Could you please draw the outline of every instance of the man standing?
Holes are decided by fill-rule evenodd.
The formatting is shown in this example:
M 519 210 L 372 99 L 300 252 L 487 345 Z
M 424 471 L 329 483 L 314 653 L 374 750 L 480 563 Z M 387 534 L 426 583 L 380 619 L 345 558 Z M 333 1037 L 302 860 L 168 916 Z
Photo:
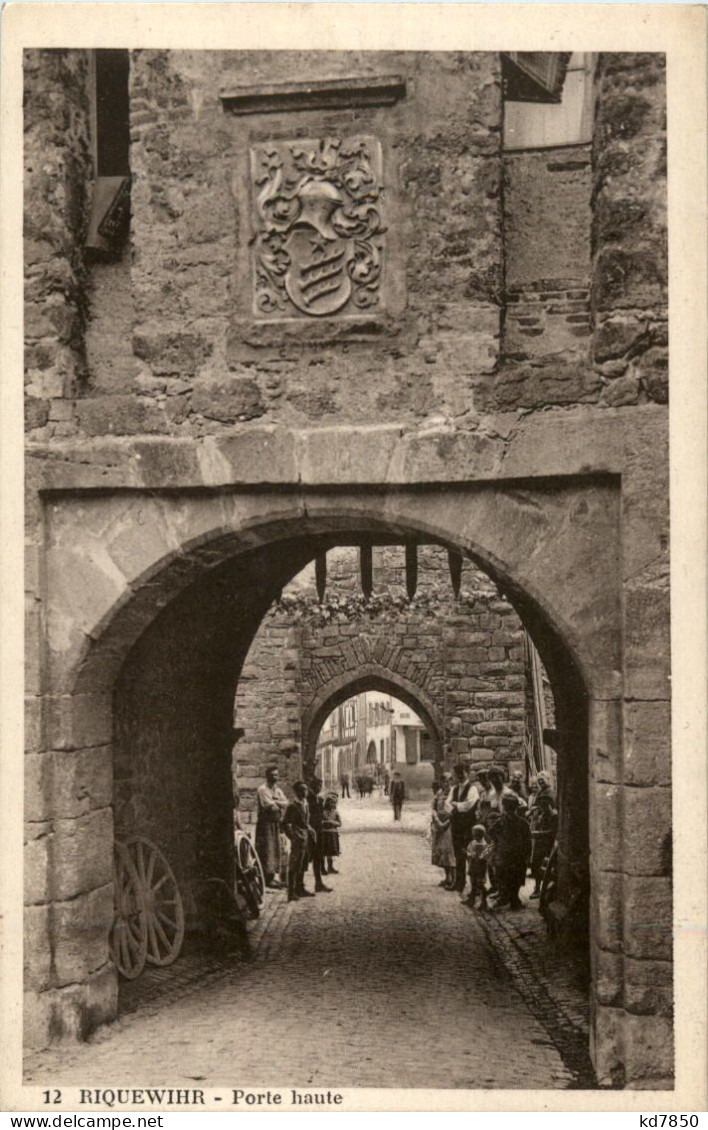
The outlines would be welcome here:
M 323 859 L 321 847 L 321 832 L 323 820 L 323 811 L 324 799 L 321 795 L 322 781 L 319 777 L 313 777 L 309 784 L 307 798 L 309 809 L 309 822 L 314 832 L 314 839 L 312 840 L 310 857 L 311 857 L 315 882 L 315 891 L 319 893 L 329 893 L 333 889 L 326 886 L 322 880 L 322 873 Z
M 455 881 L 451 889 L 464 892 L 466 881 L 467 849 L 475 822 L 475 809 L 480 797 L 474 778 L 474 772 L 461 763 L 454 766 L 455 785 L 451 791 L 446 807 L 451 816 L 451 832 L 455 861 Z
M 309 823 L 309 810 L 307 800 L 308 788 L 304 781 L 297 781 L 293 787 L 295 798 L 286 808 L 283 818 L 283 829 L 290 842 L 290 850 L 287 881 L 288 891 L 288 901 L 293 901 L 303 897 L 314 897 L 313 893 L 305 889 L 304 882 L 304 874 L 307 863 L 309 847 L 316 833 Z
M 342 798 L 346 797 L 350 800 L 350 774 L 348 770 L 344 770 L 341 775 L 340 781 L 342 794 Z
M 531 834 L 528 823 L 519 813 L 519 799 L 511 790 L 502 797 L 502 814 L 493 827 L 490 834 L 495 844 L 495 865 L 497 874 L 499 894 L 494 909 L 505 907 L 514 910 L 519 909 L 523 905 L 519 897 L 519 890 L 525 884 L 526 870 L 531 850 Z
M 401 821 L 402 807 L 405 798 L 405 785 L 402 779 L 399 771 L 394 771 L 389 788 L 389 793 L 390 799 L 393 809 L 393 815 L 394 821 Z
M 256 849 L 263 868 L 266 886 L 280 890 L 283 886 L 276 878 L 282 867 L 280 832 L 281 821 L 288 804 L 287 799 L 278 785 L 279 771 L 274 767 L 269 767 L 266 771 L 266 780 L 258 789 L 256 795 L 257 816 L 256 831 Z

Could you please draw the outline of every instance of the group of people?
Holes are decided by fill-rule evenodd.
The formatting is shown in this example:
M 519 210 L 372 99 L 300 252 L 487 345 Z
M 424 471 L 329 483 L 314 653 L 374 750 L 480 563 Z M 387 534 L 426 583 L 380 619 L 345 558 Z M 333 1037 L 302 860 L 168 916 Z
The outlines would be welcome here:
M 389 788 L 391 780 L 391 773 L 387 767 L 376 763 L 370 763 L 362 771 L 356 772 L 353 778 L 353 784 L 361 799 L 371 796 L 375 789 L 382 789 L 385 796 L 389 796 Z M 340 775 L 341 797 L 351 798 L 352 774 L 345 768 Z
M 340 836 L 341 819 L 337 807 L 338 796 L 336 792 L 323 793 L 321 780 L 315 776 L 308 781 L 298 780 L 292 785 L 294 797 L 290 802 L 279 785 L 279 771 L 275 767 L 267 769 L 265 782 L 258 788 L 256 795 L 256 850 L 260 858 L 267 888 L 287 889 L 288 902 L 322 893 L 330 893 L 332 889 L 323 882 L 323 875 L 337 875 L 333 860 L 340 854 Z M 314 890 L 308 890 L 305 884 L 305 873 L 311 865 L 314 879 Z
M 474 907 L 478 898 L 480 908 L 521 908 L 520 890 L 525 884 L 528 867 L 534 882 L 531 899 L 538 898 L 545 859 L 549 855 L 556 837 L 558 817 L 549 774 L 541 771 L 527 790 L 520 772 L 514 772 L 507 784 L 503 770 L 496 767 L 478 771 L 460 763 L 434 784 L 431 824 L 432 864 L 444 870 L 445 876 L 440 885 L 458 893 L 467 906 Z M 471 888 L 466 892 L 468 876 Z

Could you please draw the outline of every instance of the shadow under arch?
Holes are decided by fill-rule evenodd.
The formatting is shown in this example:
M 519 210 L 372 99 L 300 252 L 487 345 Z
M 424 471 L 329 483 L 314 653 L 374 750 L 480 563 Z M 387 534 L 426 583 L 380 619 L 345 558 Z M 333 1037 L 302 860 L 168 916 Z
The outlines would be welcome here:
M 322 726 L 329 715 L 340 704 L 356 694 L 371 690 L 389 694 L 408 705 L 422 720 L 433 741 L 435 764 L 441 763 L 443 756 L 443 730 L 436 706 L 425 691 L 397 672 L 375 663 L 367 663 L 336 676 L 321 687 L 317 695 L 303 716 L 302 729 L 303 769 L 310 776 L 314 771 L 317 739 Z

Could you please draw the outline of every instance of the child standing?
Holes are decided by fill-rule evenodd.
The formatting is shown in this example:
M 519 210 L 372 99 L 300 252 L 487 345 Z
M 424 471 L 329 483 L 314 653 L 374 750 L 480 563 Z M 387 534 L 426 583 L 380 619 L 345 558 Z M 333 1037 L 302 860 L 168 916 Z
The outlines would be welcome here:
M 339 829 L 341 825 L 341 818 L 337 809 L 337 794 L 328 794 L 324 802 L 323 811 L 323 820 L 321 830 L 322 855 L 324 860 L 324 872 L 330 874 L 339 874 L 333 865 L 333 857 L 341 855 Z
M 483 825 L 478 824 L 473 826 L 471 839 L 466 852 L 471 888 L 469 896 L 461 900 L 469 907 L 473 907 L 478 893 L 480 896 L 480 909 L 486 909 L 488 889 L 486 884 L 487 870 L 487 856 L 489 852 L 490 845 Z

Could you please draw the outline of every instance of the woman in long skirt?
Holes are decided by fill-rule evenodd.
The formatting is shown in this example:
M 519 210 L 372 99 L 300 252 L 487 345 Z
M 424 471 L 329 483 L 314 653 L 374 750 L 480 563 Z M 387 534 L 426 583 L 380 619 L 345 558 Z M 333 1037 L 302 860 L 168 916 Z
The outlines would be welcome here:
M 452 841 L 450 815 L 444 808 L 451 789 L 451 777 L 450 773 L 445 773 L 439 786 L 437 786 L 432 804 L 431 827 L 431 858 L 433 866 L 443 868 L 446 877 L 439 884 L 447 889 L 453 889 L 455 881 L 455 855 Z
M 339 829 L 341 825 L 341 818 L 337 810 L 337 796 L 330 793 L 324 801 L 323 814 L 323 820 L 320 833 L 321 839 L 321 852 L 324 863 L 323 872 L 329 874 L 339 874 L 333 865 L 333 857 L 341 855 Z

